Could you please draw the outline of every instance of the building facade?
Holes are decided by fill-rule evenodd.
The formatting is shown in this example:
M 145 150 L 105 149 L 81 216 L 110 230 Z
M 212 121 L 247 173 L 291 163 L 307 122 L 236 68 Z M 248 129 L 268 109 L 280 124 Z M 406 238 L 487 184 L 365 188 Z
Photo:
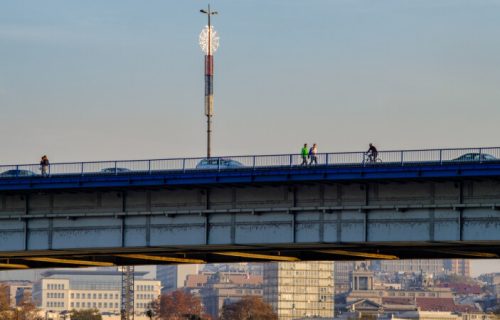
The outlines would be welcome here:
M 8 300 L 6 301 L 10 307 L 14 308 L 22 302 L 26 300 L 31 301 L 31 297 L 32 283 L 29 281 L 23 281 L 4 281 L 0 282 L 1 289 L 3 286 L 4 294 Z
M 470 277 L 471 273 L 470 266 L 470 260 L 466 259 L 451 259 L 453 260 L 448 260 L 447 263 L 449 273 L 454 274 L 460 276 Z
M 191 264 L 189 265 L 171 265 L 157 266 L 156 275 L 157 280 L 161 281 L 162 288 L 162 292 L 167 293 L 185 287 L 185 282 L 188 275 L 194 275 L 198 274 L 201 269 L 201 265 L 195 264 Z
M 273 309 L 278 315 L 279 319 L 288 320 L 306 317 L 314 317 L 333 318 L 334 312 L 334 285 L 333 262 L 325 261 L 317 261 L 313 262 L 281 262 L 264 264 L 263 274 L 264 278 L 264 300 L 271 305 Z
M 406 260 L 382 260 L 373 262 L 373 269 L 385 273 L 410 272 L 417 273 L 422 272 L 436 274 L 441 274 L 445 272 L 445 267 L 444 260 L 436 259 L 431 260 L 427 259 L 410 259 Z
M 354 269 L 355 263 L 354 261 L 335 261 L 334 264 L 334 275 L 335 293 L 337 294 L 347 292 L 349 291 L 351 283 L 350 278 L 351 273 Z
M 115 271 L 83 271 L 61 270 L 53 270 L 42 274 L 42 278 L 33 285 L 33 299 L 36 305 L 43 310 L 57 312 L 70 311 L 68 310 L 98 309 L 100 313 L 115 314 L 119 314 L 121 306 L 121 272 Z M 145 279 L 140 279 L 145 273 L 135 273 L 134 290 L 135 313 L 142 316 L 150 307 L 152 301 L 156 299 L 160 294 L 161 287 L 160 281 Z

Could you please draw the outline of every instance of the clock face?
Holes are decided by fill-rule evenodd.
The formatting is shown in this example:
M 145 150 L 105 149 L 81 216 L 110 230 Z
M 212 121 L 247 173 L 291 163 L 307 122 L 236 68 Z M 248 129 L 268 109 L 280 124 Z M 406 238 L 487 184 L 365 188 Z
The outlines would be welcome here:
M 215 53 L 219 45 L 219 37 L 213 26 L 210 27 L 210 33 L 207 25 L 201 32 L 199 36 L 199 44 L 202 50 L 205 54 L 209 54 L 209 32 L 210 34 L 210 54 L 211 54 Z

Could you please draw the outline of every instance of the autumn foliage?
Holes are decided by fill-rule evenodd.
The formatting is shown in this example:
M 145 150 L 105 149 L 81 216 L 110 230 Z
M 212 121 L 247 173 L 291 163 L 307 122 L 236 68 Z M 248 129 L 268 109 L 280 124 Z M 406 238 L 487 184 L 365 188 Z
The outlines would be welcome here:
M 211 318 L 205 314 L 200 298 L 193 295 L 182 290 L 178 290 L 167 294 L 163 294 L 154 305 L 155 319 L 162 320 L 176 320 L 197 319 L 208 320 Z
M 28 300 L 22 301 L 16 308 L 12 308 L 9 304 L 9 301 L 7 291 L 7 287 L 3 285 L 0 285 L 0 319 L 5 320 L 42 320 L 38 317 L 36 308 L 32 302 Z
M 239 301 L 230 304 L 224 305 L 221 317 L 221 320 L 278 320 L 277 314 L 273 312 L 271 306 L 263 301 L 262 298 L 253 296 L 248 296 Z
M 71 320 L 102 320 L 102 317 L 97 309 L 87 309 L 85 310 L 72 310 L 71 313 Z

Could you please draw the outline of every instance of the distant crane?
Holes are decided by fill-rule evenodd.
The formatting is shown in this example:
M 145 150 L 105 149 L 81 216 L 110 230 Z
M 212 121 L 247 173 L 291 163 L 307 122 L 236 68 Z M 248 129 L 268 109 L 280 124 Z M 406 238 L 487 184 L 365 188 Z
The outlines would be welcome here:
M 121 320 L 134 320 L 134 275 L 134 266 L 122 266 L 121 269 L 122 274 L 121 297 Z

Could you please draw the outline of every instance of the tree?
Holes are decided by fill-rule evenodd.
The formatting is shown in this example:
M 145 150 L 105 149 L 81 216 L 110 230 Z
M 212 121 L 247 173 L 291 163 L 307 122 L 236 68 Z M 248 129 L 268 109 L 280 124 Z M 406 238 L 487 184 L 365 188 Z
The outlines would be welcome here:
M 87 309 L 83 310 L 72 310 L 70 314 L 70 316 L 71 320 L 102 320 L 102 317 L 97 309 Z
M 2 284 L 0 284 L 0 318 L 3 319 L 8 319 L 9 315 L 10 315 L 10 309 L 8 295 L 8 287 Z
M 205 314 L 205 313 L 200 299 L 192 294 L 189 293 L 182 290 L 178 290 L 170 293 L 161 295 L 158 301 L 153 304 L 154 312 L 156 316 L 156 319 L 163 320 L 175 320 L 198 319 L 204 320 L 211 318 Z
M 221 320 L 278 320 L 277 314 L 273 312 L 271 306 L 263 301 L 262 298 L 254 296 L 248 296 L 239 301 L 224 305 L 222 312 Z
M 23 299 L 19 305 L 16 309 L 16 320 L 35 320 L 39 319 L 38 312 L 38 310 L 32 301 L 28 299 Z
M 4 285 L 0 285 L 0 319 L 5 320 L 35 320 L 39 319 L 38 314 L 37 316 L 38 311 L 34 304 L 28 299 L 24 299 L 19 305 L 15 307 L 11 307 L 9 303 L 8 291 L 8 287 Z

